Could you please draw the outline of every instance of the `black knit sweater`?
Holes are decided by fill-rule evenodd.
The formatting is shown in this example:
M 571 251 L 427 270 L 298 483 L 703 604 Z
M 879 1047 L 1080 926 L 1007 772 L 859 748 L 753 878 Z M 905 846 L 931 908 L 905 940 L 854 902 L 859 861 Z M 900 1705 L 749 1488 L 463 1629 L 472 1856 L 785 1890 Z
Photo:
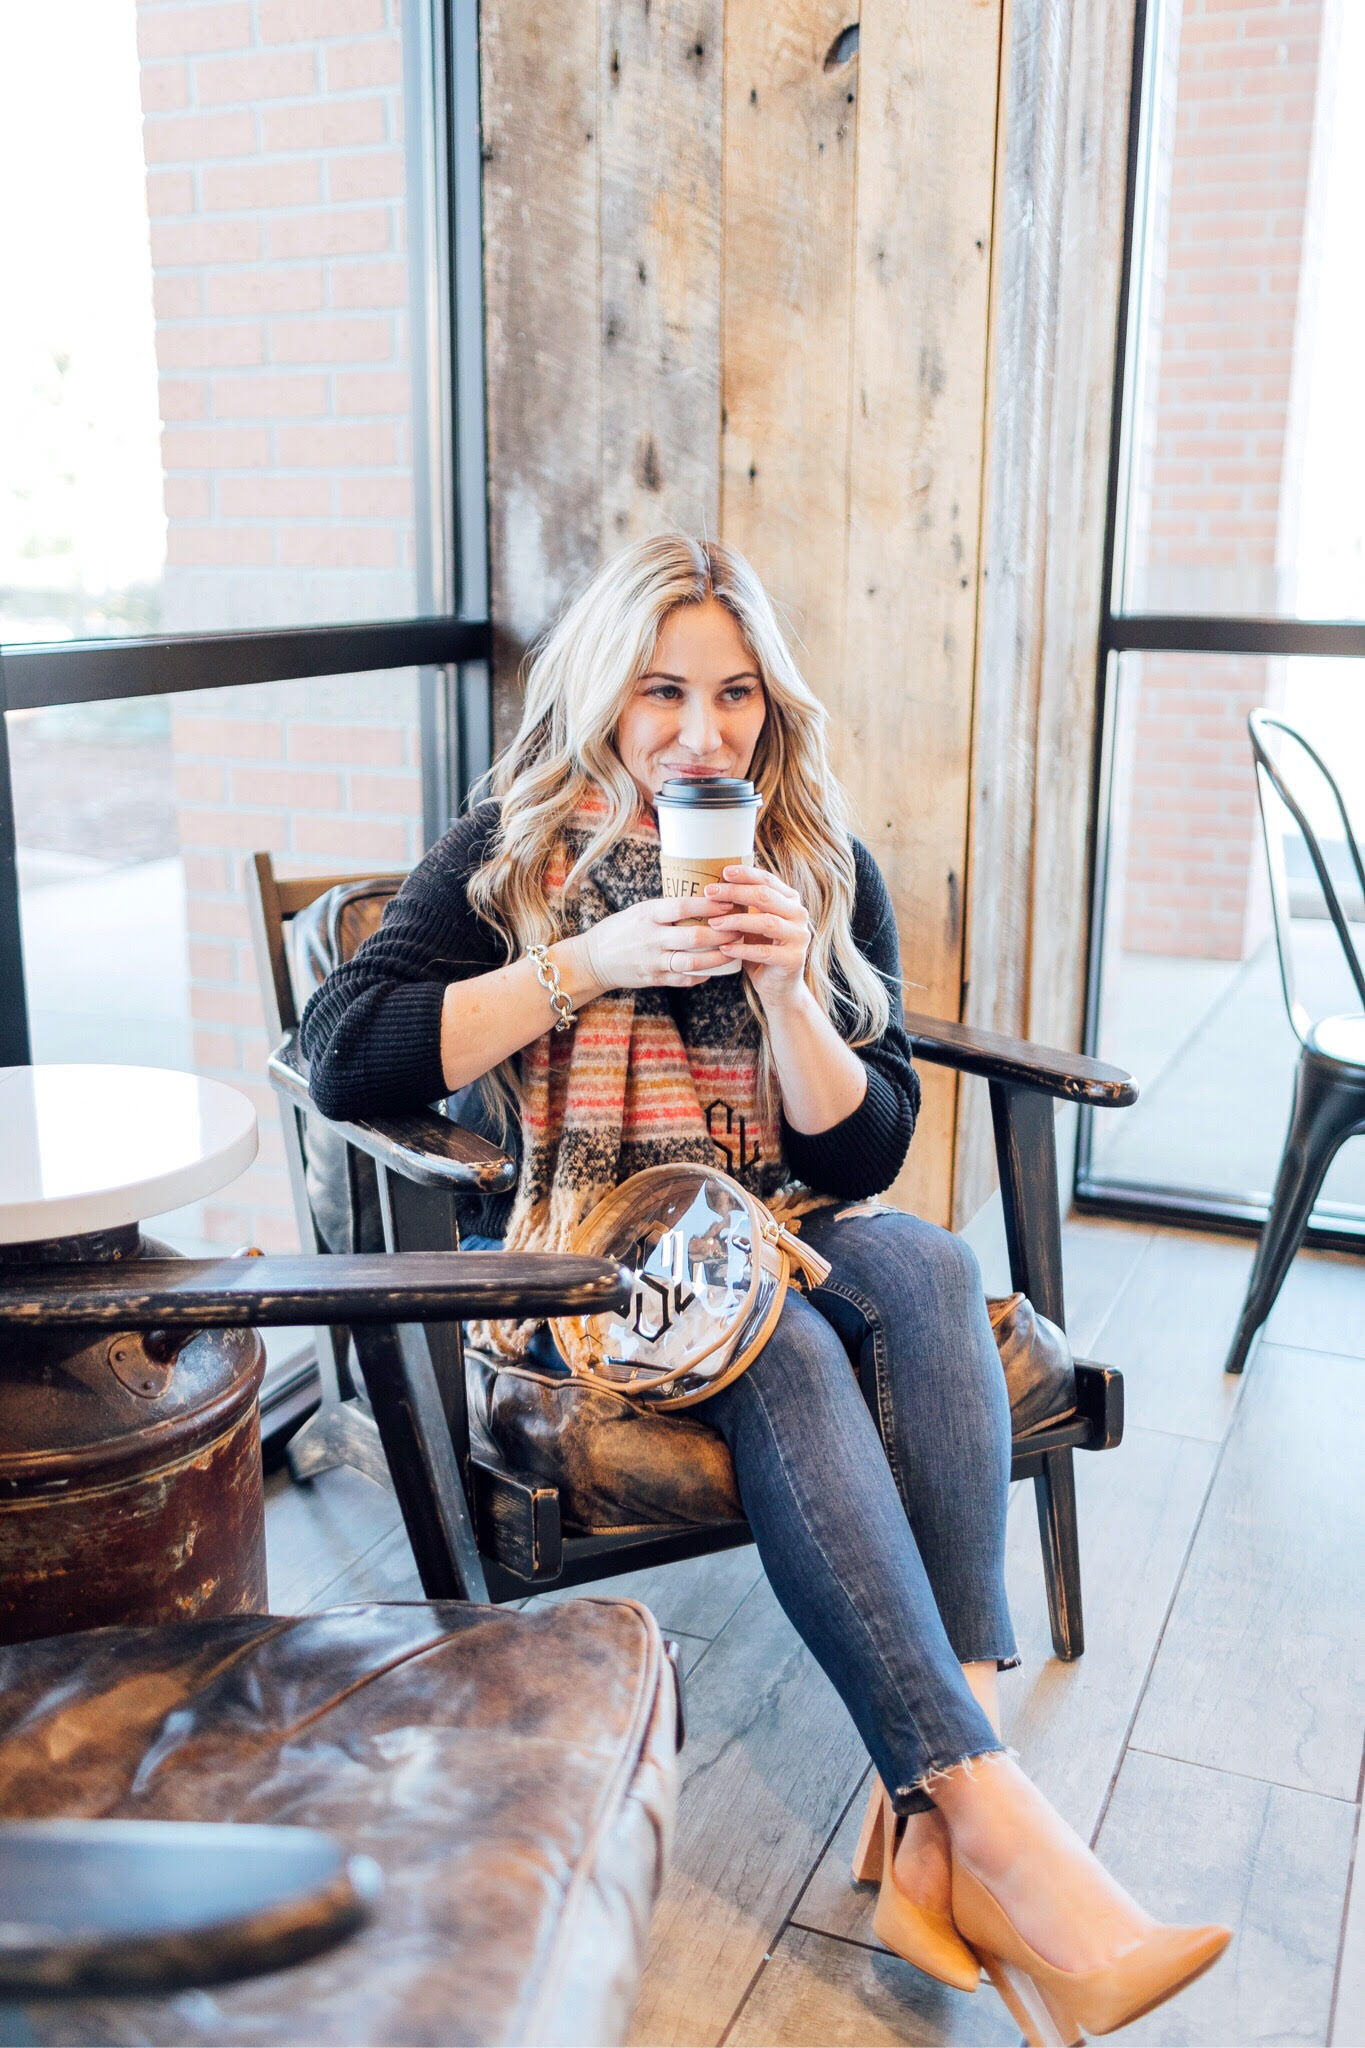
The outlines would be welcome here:
M 498 817 L 498 805 L 489 802 L 457 822 L 416 868 L 387 908 L 379 929 L 316 991 L 305 1009 L 300 1032 L 314 1102 L 325 1115 L 341 1119 L 410 1112 L 447 1094 L 439 1049 L 444 987 L 503 965 L 506 953 L 497 935 L 468 903 L 467 882 L 484 860 Z M 794 1176 L 820 1192 L 852 1200 L 882 1191 L 894 1180 L 907 1154 L 921 1094 L 903 1021 L 898 934 L 885 883 L 871 854 L 855 839 L 856 890 L 852 929 L 856 944 L 887 984 L 892 1019 L 879 1042 L 858 1049 L 867 1073 L 867 1093 L 856 1111 L 834 1127 L 816 1135 L 799 1133 L 783 1119 L 783 1149 Z M 504 1233 L 512 1196 L 491 1196 L 464 1218 L 464 1228 L 496 1237 Z M 461 1123 L 478 1122 L 467 1090 L 458 1110 Z

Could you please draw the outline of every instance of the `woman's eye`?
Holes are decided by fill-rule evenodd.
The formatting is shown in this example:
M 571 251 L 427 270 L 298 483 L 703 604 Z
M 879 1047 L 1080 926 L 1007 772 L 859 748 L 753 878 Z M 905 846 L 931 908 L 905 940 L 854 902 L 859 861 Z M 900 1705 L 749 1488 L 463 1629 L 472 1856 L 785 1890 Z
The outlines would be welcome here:
M 676 685 L 668 684 L 658 684 L 650 687 L 646 694 L 650 698 L 656 701 L 674 701 L 681 693 Z
M 736 685 L 729 688 L 725 694 L 731 703 L 738 704 L 749 701 L 755 694 L 756 685 Z

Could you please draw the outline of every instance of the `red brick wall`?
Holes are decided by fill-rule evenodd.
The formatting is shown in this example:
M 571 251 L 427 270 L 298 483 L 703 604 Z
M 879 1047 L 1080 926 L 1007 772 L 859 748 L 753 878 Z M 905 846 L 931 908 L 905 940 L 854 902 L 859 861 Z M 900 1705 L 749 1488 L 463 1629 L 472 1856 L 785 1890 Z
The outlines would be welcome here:
M 406 615 L 415 608 L 399 0 L 137 0 L 168 538 L 162 621 L 170 631 L 236 629 Z M 250 1090 L 261 1114 L 262 1159 L 204 1218 L 214 1240 L 286 1247 L 295 1236 L 273 1101 L 264 1082 L 265 1041 L 240 879 L 244 854 L 267 847 L 287 873 L 405 867 L 420 853 L 420 779 L 412 676 L 334 678 L 178 698 L 173 723 L 178 821 L 185 868 L 194 1052 L 199 1070 Z
M 173 723 L 178 818 L 185 873 L 194 1058 L 198 1070 L 249 1092 L 260 1116 L 261 1152 L 257 1165 L 205 1211 L 206 1233 L 219 1243 L 255 1242 L 267 1249 L 287 1249 L 295 1243 L 292 1206 L 281 1146 L 278 1109 L 265 1077 L 266 1043 L 242 886 L 243 859 L 259 847 L 278 853 L 277 868 L 286 874 L 406 869 L 419 855 L 421 797 L 414 683 L 410 675 L 377 675 L 194 694 L 177 699 Z
M 1128 595 L 1142 610 L 1274 613 L 1292 601 L 1292 566 L 1282 560 L 1291 386 L 1324 0 L 1186 0 L 1166 10 L 1177 42 L 1163 86 L 1175 99 L 1174 130 L 1161 165 L 1157 236 L 1165 255 L 1153 283 L 1160 358 L 1152 365 L 1139 481 L 1138 570 Z M 1142 663 L 1129 782 L 1122 930 L 1126 950 L 1237 959 L 1259 938 L 1257 816 L 1244 717 L 1277 689 L 1276 666 L 1256 659 L 1168 658 Z
M 169 537 L 164 622 L 169 630 L 223 628 L 405 614 L 414 590 L 402 152 L 401 33 L 392 0 L 139 0 L 139 36 Z

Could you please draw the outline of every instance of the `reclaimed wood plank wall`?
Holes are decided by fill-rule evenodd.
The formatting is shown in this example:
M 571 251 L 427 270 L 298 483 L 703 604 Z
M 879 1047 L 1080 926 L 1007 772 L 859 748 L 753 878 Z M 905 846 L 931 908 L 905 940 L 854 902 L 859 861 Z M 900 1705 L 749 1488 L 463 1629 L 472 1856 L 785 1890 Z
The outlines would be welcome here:
M 963 1021 L 1065 1047 L 1081 1043 L 1089 917 L 1089 829 L 1103 551 L 1135 16 L 1134 0 L 1014 0 L 1004 42 L 1006 116 L 1000 124 L 995 224 L 996 278 L 988 404 L 989 469 L 979 602 Z M 957 1128 L 953 1212 L 965 1221 L 994 1183 L 993 1139 L 985 1091 L 965 1091 Z
M 1051 384 L 1059 262 L 1030 288 L 1028 254 L 1014 253 L 1009 407 L 988 396 L 1005 234 L 1021 235 L 1038 148 L 1011 142 L 1001 88 L 1045 92 L 1049 175 L 1060 190 L 1078 153 L 1086 161 L 1086 231 L 1118 249 L 1121 222 L 1108 216 L 1115 151 L 1095 123 L 1117 89 L 1089 63 L 1090 119 L 1065 84 L 1074 39 L 1115 59 L 1123 0 L 763 0 L 481 0 L 492 596 L 498 738 L 514 726 L 523 652 L 593 566 L 624 542 L 671 525 L 726 537 L 748 554 L 786 614 L 809 680 L 830 710 L 836 765 L 892 891 L 902 936 L 907 1007 L 1078 1041 L 1084 918 L 1069 905 L 1062 934 L 1034 930 L 1054 909 L 1030 820 L 1043 793 L 1036 735 L 1063 727 L 1069 756 L 1065 815 L 1047 822 L 1047 857 L 1083 892 L 1091 727 L 1072 668 L 1044 706 L 1038 683 L 1048 552 L 1033 538 L 1055 469 Z M 938 1221 L 964 1220 L 991 1189 L 991 1161 L 949 1075 L 926 1069 L 924 1119 L 896 1197 Z M 1089 393 L 1106 365 L 1103 305 L 1072 366 Z M 1027 473 L 995 519 L 997 452 Z M 986 550 L 1011 588 L 1008 617 L 994 618 Z M 1030 962 L 1045 958 L 1055 987 L 1041 1005 L 1030 991 Z M 999 875 L 968 860 L 978 830 Z M 977 971 L 969 923 L 991 956 Z M 979 672 L 986 646 L 995 648 L 988 689 Z M 1027 528 L 1018 576 L 1004 576 Z

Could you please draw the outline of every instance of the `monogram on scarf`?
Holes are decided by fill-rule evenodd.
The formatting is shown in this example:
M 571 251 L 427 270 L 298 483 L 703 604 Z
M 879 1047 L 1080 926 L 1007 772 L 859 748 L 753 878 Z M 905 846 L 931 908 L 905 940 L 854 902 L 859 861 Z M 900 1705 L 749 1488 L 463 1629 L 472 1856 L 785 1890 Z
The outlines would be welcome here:
M 609 992 L 586 1006 L 569 1032 L 548 1029 L 520 1054 L 522 1147 L 520 1176 L 505 1241 L 508 1250 L 564 1251 L 585 1215 L 610 1191 L 643 1168 L 680 1161 L 720 1167 L 766 1201 L 787 1181 L 778 1115 L 759 1096 L 760 1029 L 743 993 L 742 976 L 729 974 L 688 989 L 623 989 Z M 601 800 L 576 810 L 548 862 L 545 889 L 562 936 L 579 934 L 609 915 L 662 894 L 657 829 L 645 816 L 567 892 L 564 883 L 605 815 Z M 511 1357 L 523 1352 L 536 1325 L 500 1323 L 475 1330 L 475 1339 Z

